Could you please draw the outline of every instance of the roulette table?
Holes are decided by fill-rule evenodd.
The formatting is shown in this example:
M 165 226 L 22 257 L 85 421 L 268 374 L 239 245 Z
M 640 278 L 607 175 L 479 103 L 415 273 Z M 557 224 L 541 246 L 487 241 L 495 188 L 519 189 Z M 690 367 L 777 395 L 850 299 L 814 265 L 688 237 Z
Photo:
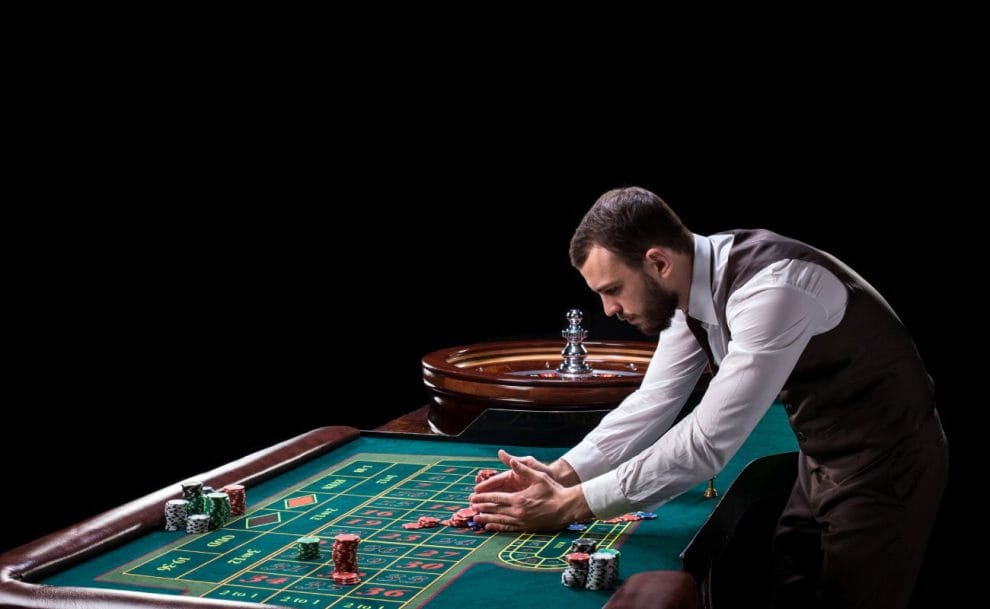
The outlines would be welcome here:
M 321 427 L 195 477 L 214 488 L 241 483 L 247 488 L 247 511 L 203 535 L 164 530 L 163 505 L 181 495 L 180 482 L 0 555 L 0 606 L 32 608 L 201 607 L 251 607 L 268 606 L 364 609 L 462 608 L 540 604 L 601 607 L 615 590 L 575 590 L 560 585 L 572 540 L 584 536 L 621 552 L 620 584 L 641 571 L 681 568 L 680 554 L 718 502 L 705 497 L 704 483 L 658 508 L 656 520 L 585 523 L 585 530 L 540 533 L 492 533 L 451 526 L 417 529 L 402 527 L 422 516 L 445 518 L 465 507 L 479 469 L 504 468 L 495 457 L 498 447 L 550 461 L 564 452 L 563 446 L 509 446 L 496 425 L 487 443 L 483 426 L 474 425 L 470 439 L 427 433 L 399 433 L 394 429 L 410 429 L 409 421 L 376 432 L 346 427 Z M 727 487 L 749 461 L 762 456 L 795 450 L 796 444 L 782 406 L 775 404 L 717 480 L 720 489 Z M 357 564 L 361 582 L 347 586 L 333 582 L 331 548 L 336 535 L 358 534 Z M 296 543 L 304 535 L 319 538 L 322 550 L 316 557 L 301 559 Z

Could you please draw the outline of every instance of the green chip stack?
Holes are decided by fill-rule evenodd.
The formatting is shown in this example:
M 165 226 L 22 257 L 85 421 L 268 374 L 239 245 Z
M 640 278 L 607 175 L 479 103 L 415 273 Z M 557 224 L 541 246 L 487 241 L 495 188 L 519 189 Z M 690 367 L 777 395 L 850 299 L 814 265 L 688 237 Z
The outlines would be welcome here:
M 225 525 L 231 513 L 231 506 L 229 498 L 227 494 L 222 492 L 213 492 L 206 495 L 206 506 L 209 517 L 209 526 L 210 530 L 215 530 Z
M 319 559 L 321 556 L 320 545 L 320 538 L 313 536 L 306 536 L 298 539 L 296 543 L 299 554 L 298 556 L 300 560 L 308 560 Z

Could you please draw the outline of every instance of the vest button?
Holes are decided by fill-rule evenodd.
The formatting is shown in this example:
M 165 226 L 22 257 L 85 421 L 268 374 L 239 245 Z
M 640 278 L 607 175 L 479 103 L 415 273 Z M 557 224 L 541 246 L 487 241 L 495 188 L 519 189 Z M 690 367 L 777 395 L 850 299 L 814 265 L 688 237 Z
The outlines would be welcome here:
M 806 434 L 803 432 L 800 431 L 796 432 L 796 437 L 799 442 L 804 442 L 807 438 Z
M 788 402 L 784 402 L 784 408 L 787 413 L 792 414 L 796 411 L 794 405 Z

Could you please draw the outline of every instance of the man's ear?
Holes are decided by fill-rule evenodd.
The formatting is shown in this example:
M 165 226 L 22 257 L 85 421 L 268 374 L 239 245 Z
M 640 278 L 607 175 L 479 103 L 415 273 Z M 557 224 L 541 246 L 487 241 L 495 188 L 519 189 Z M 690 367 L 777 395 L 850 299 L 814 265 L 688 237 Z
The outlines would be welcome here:
M 657 247 L 652 247 L 646 251 L 644 263 L 650 268 L 654 269 L 661 278 L 670 273 L 671 263 L 669 252 L 663 248 Z

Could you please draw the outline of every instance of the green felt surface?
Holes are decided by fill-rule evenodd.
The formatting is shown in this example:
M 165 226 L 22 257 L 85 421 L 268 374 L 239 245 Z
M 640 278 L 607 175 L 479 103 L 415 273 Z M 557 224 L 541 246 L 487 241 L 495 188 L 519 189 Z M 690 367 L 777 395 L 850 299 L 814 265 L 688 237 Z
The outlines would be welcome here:
M 593 522 L 586 531 L 551 534 L 482 534 L 450 527 L 407 531 L 401 525 L 423 515 L 446 517 L 465 504 L 478 468 L 503 468 L 494 456 L 498 446 L 362 437 L 271 480 L 248 489 L 248 514 L 234 519 L 217 531 L 195 536 L 179 532 L 155 532 L 44 580 L 45 584 L 102 587 L 270 603 L 296 607 L 334 607 L 342 609 L 402 609 L 428 605 L 435 608 L 566 602 L 576 607 L 601 607 L 610 593 L 569 590 L 559 584 L 570 540 L 583 536 L 599 539 L 601 546 L 619 548 L 623 578 L 643 570 L 680 568 L 678 556 L 716 503 L 703 498 L 703 484 L 657 509 L 659 519 L 613 524 Z M 782 407 L 775 405 L 719 477 L 716 485 L 723 491 L 749 461 L 761 456 L 797 449 Z M 357 586 L 336 586 L 330 578 L 333 536 L 343 531 L 360 534 L 359 563 L 363 582 Z M 316 535 L 325 541 L 320 559 L 300 560 L 294 542 L 303 535 Z M 531 454 L 544 461 L 558 457 L 564 450 L 505 447 L 517 454 Z

